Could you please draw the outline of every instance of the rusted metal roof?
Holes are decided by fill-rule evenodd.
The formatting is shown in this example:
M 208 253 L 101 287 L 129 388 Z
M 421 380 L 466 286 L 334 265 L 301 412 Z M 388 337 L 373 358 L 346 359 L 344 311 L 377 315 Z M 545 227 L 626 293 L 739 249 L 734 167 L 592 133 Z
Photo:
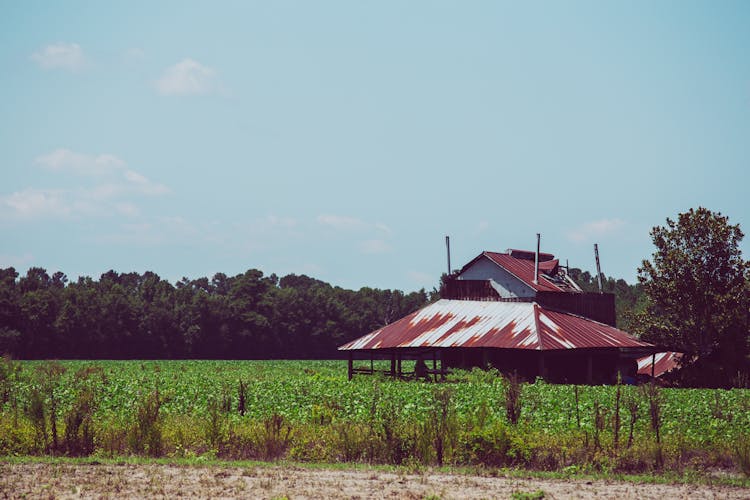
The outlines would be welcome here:
M 509 253 L 502 253 L 485 251 L 465 265 L 461 270 L 461 274 L 480 259 L 487 258 L 494 263 L 507 271 L 536 291 L 571 291 L 569 284 L 565 283 L 564 286 L 560 286 L 562 282 L 557 283 L 543 275 L 545 274 L 550 275 L 554 275 L 558 273 L 559 260 L 553 258 L 553 254 L 542 254 L 546 260 L 540 260 L 539 265 L 539 275 L 538 283 L 534 283 L 534 268 L 535 264 L 533 258 L 529 259 L 528 255 L 534 255 L 533 252 L 522 251 L 518 250 L 509 250 Z M 521 259 L 516 255 L 522 255 Z
M 558 266 L 559 261 L 555 259 L 543 261 L 539 262 L 539 272 L 538 283 L 534 284 L 534 270 L 535 264 L 533 260 L 516 258 L 508 254 L 492 252 L 484 252 L 482 253 L 495 263 L 502 267 L 521 280 L 533 289 L 537 291 L 563 291 L 563 289 L 542 275 L 549 274 L 555 271 Z
M 653 372 L 654 377 L 659 377 L 672 370 L 677 367 L 682 356 L 683 353 L 668 351 L 666 352 L 659 352 L 652 356 L 651 355 L 640 358 L 637 360 L 638 366 L 638 374 L 652 376 L 652 361 L 655 360 Z
M 384 327 L 340 347 L 339 350 L 362 350 L 396 348 L 439 347 L 478 347 L 541 350 L 553 350 L 583 348 L 647 348 L 653 345 L 637 340 L 624 332 L 608 325 L 571 314 L 549 310 L 534 302 L 513 302 L 454 300 L 443 299 Z

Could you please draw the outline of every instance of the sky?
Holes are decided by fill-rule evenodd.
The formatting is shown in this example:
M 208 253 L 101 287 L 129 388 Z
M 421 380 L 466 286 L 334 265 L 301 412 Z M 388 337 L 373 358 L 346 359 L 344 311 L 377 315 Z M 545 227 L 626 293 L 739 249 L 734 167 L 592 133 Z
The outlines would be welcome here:
M 487 2 L 393 1 L 362 2 L 4 1 L 0 28 L 0 267 L 14 266 L 22 275 L 32 265 L 63 272 L 72 280 L 107 272 L 152 271 L 171 281 L 260 269 L 266 274 L 304 274 L 347 288 L 432 289 L 446 269 L 445 236 L 450 234 L 452 268 L 458 268 L 485 250 L 533 249 L 539 232 L 542 250 L 589 272 L 595 269 L 593 245 L 598 242 L 603 273 L 634 283 L 642 260 L 653 255 L 649 229 L 699 205 L 719 212 L 749 232 L 750 82 L 750 3 L 745 1 L 569 1 Z

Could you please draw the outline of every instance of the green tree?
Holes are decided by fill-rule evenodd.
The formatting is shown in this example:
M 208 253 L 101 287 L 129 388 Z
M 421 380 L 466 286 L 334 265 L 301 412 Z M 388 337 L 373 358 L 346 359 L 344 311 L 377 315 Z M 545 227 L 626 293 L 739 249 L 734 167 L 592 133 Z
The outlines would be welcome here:
M 731 225 L 727 217 L 701 207 L 679 214 L 677 221 L 667 219 L 667 225 L 654 227 L 650 233 L 656 250 L 651 261 L 645 260 L 639 270 L 639 278 L 647 298 L 646 309 L 636 324 L 644 339 L 684 353 L 682 375 L 684 383 L 694 385 L 726 385 L 748 374 L 748 295 L 747 282 L 750 266 L 743 260 L 739 244 L 743 237 L 739 225 Z

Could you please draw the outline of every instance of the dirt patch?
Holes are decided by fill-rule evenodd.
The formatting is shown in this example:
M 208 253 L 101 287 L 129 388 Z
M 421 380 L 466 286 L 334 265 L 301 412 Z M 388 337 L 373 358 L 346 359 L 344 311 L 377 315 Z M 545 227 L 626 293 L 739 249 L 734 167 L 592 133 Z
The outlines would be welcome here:
M 361 499 L 404 498 L 418 499 L 429 497 L 445 499 L 454 498 L 509 498 L 516 492 L 529 493 L 543 491 L 546 498 L 636 498 L 640 499 L 691 498 L 725 498 L 750 499 L 750 490 L 723 486 L 667 485 L 648 485 L 609 481 L 564 480 L 498 478 L 426 472 L 422 474 L 403 474 L 377 471 L 310 469 L 284 466 L 274 467 L 210 467 L 163 465 L 83 465 L 61 464 L 14 464 L 0 463 L 0 498 L 118 498 L 211 497 L 234 498 L 356 498 Z

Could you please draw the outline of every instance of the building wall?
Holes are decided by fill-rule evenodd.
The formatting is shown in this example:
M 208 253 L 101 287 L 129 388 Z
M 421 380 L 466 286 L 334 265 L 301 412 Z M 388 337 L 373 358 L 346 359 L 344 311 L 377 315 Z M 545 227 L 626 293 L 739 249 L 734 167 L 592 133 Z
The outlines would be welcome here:
M 493 262 L 488 257 L 483 257 L 458 276 L 457 279 L 462 280 L 485 280 L 492 279 L 498 286 L 501 297 L 506 298 L 530 298 L 535 296 L 535 291 L 517 278 L 504 269 Z

